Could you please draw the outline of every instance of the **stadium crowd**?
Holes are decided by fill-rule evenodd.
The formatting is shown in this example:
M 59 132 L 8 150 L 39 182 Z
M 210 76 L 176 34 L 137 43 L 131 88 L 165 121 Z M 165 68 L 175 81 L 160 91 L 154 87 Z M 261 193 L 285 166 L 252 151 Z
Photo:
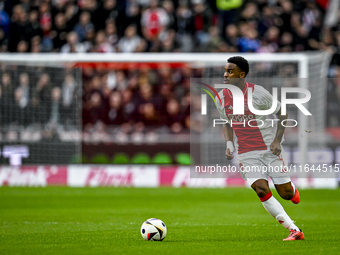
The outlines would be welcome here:
M 46 67 L 11 65 L 1 64 L 0 67 L 1 78 L 0 83 L 0 119 L 1 123 L 0 130 L 0 138 L 2 133 L 10 137 L 17 137 L 19 132 L 25 129 L 33 131 L 64 129 L 68 127 L 75 128 L 77 124 L 77 112 L 80 107 L 80 99 L 79 87 L 75 79 L 75 70 L 70 69 Z
M 230 52 L 285 52 L 324 49 L 332 45 L 339 47 L 339 41 L 338 28 L 330 29 L 323 29 L 323 23 L 325 10 L 323 4 L 327 0 L 318 0 L 319 4 L 312 0 L 301 0 L 297 1 L 285 0 L 257 0 L 247 1 L 237 0 L 233 1 L 213 0 L 120 0 L 106 0 L 102 1 L 92 0 L 6 0 L 0 2 L 0 43 L 2 52 L 144 52 L 195 52 L 199 51 Z
M 331 50 L 335 53 L 330 70 L 330 77 L 338 77 L 337 81 L 329 84 L 328 93 L 328 112 L 331 116 L 327 119 L 329 125 L 340 124 L 340 83 L 340 26 L 329 28 L 323 27 L 325 12 L 322 1 L 304 0 L 297 1 L 285 0 L 275 0 L 231 1 L 235 6 L 228 6 L 227 1 L 181 0 L 176 1 L 140 0 L 106 0 L 102 1 L 90 0 L 6 0 L 0 2 L 0 52 L 59 52 L 63 53 L 80 52 L 260 52 L 291 52 L 313 50 Z M 83 68 L 83 113 L 82 117 L 84 130 L 90 132 L 93 128 L 105 131 L 105 125 L 120 125 L 122 132 L 142 132 L 153 126 L 162 126 L 161 131 L 175 133 L 187 132 L 190 126 L 189 88 L 190 78 L 201 77 L 200 70 L 184 67 L 176 69 L 164 64 L 154 69 L 146 66 L 138 70 L 115 70 Z M 45 124 L 57 122 L 64 125 L 76 114 L 76 106 L 70 102 L 76 98 L 74 76 L 64 73 L 60 83 L 50 83 L 50 73 L 41 70 L 37 73 L 24 71 L 15 74 L 4 66 L 1 71 L 1 82 L 0 93 L 2 111 L 9 104 L 12 108 L 8 115 L 2 114 L 2 123 L 30 124 L 35 118 L 25 119 L 24 109 L 33 112 L 37 122 Z
M 166 64 L 162 64 L 155 69 L 147 66 L 142 67 L 139 71 L 133 70 L 126 72 L 122 70 L 110 71 L 94 69 L 90 68 L 85 70 L 84 74 L 83 113 L 83 122 L 85 129 L 91 129 L 98 121 L 107 125 L 119 126 L 126 134 L 133 130 L 135 132 L 142 132 L 151 128 L 163 126 L 164 132 L 169 132 L 178 133 L 188 129 L 190 124 L 190 96 L 189 92 L 190 88 L 190 78 L 195 77 L 200 77 L 196 70 L 189 67 L 173 68 Z

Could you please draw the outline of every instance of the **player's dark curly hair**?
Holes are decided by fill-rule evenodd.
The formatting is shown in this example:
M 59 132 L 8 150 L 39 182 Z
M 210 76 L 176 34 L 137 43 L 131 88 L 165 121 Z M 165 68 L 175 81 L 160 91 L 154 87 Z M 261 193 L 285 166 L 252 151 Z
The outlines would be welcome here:
M 241 70 L 245 72 L 245 77 L 248 74 L 249 70 L 249 65 L 248 61 L 244 58 L 240 56 L 233 56 L 235 57 L 230 57 L 228 60 L 229 63 L 232 63 L 238 66 Z

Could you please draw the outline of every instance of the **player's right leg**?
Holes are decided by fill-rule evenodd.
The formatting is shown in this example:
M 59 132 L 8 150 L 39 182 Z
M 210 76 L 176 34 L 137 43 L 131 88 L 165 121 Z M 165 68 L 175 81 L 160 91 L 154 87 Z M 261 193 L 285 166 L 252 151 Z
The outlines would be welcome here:
M 304 239 L 303 233 L 301 231 L 294 223 L 285 211 L 281 204 L 273 196 L 268 184 L 268 172 L 265 171 L 265 168 L 261 169 L 263 166 L 262 162 L 264 154 L 261 155 L 255 152 L 254 153 L 250 152 L 251 153 L 244 153 L 247 155 L 243 155 L 239 159 L 240 166 L 245 170 L 250 169 L 259 170 L 261 171 L 244 171 L 243 175 L 247 180 L 248 183 L 253 189 L 257 194 L 267 212 L 275 218 L 280 224 L 292 232 L 290 234 L 285 240 L 300 240 Z M 280 182 L 276 180 L 273 180 L 274 184 L 278 185 L 289 182 L 290 178 L 288 176 L 288 180 L 284 179 Z M 249 168 L 252 166 L 256 166 L 259 168 Z M 268 153 L 272 153 L 269 150 Z
M 271 166 L 274 171 L 268 172 L 268 174 L 272 179 L 275 184 L 275 187 L 278 193 L 283 199 L 287 200 L 291 200 L 294 204 L 298 204 L 300 201 L 300 196 L 298 191 L 295 186 L 291 181 L 289 172 L 287 166 L 288 159 L 283 147 L 281 145 L 281 152 L 279 156 L 274 155 L 271 153 L 265 153 L 264 157 L 265 159 L 265 163 Z M 280 171 L 275 171 L 275 169 L 278 170 Z
M 298 228 L 285 211 L 281 204 L 272 195 L 272 193 L 269 188 L 268 181 L 265 179 L 256 179 L 258 180 L 252 179 L 255 181 L 250 185 L 259 197 L 264 207 L 270 215 L 272 215 L 281 225 L 290 230 L 290 235 L 283 241 L 298 240 L 304 240 L 304 235 L 300 229 Z M 249 179 L 247 180 L 251 182 L 253 180 Z
M 287 200 L 291 200 L 294 204 L 298 204 L 300 201 L 300 197 L 299 192 L 295 186 L 290 180 L 289 182 L 281 184 L 276 184 L 275 187 L 278 193 L 283 199 Z

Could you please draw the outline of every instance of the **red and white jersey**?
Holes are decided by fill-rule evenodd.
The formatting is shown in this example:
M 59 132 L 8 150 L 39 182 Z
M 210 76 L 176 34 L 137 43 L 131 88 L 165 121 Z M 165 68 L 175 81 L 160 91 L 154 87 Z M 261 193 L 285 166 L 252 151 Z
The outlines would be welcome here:
M 234 132 L 234 143 L 239 154 L 245 153 L 250 151 L 265 150 L 269 149 L 270 145 L 273 141 L 275 137 L 277 129 L 277 118 L 274 114 L 266 115 L 257 115 L 251 112 L 248 107 L 248 88 L 252 88 L 252 99 L 254 108 L 258 110 L 266 110 L 271 108 L 273 99 L 272 95 L 267 90 L 261 86 L 246 82 L 243 90 L 244 100 L 244 115 L 233 115 L 233 96 L 229 89 L 222 89 L 219 93 L 222 102 L 221 106 L 219 100 L 216 96 L 217 107 L 221 119 L 229 120 L 227 121 L 232 124 L 232 128 Z M 280 102 L 278 101 L 274 113 L 276 114 L 280 110 L 281 106 Z
M 161 31 L 162 27 L 167 26 L 169 22 L 169 17 L 165 10 L 162 8 L 157 8 L 153 10 L 149 9 L 145 10 L 142 15 L 141 22 L 142 26 L 146 28 L 149 35 L 153 37 L 158 35 Z

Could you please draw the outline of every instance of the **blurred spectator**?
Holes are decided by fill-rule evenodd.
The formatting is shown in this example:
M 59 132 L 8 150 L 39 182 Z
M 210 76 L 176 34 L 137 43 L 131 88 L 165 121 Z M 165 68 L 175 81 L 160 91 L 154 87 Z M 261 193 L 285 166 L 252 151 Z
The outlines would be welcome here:
M 264 6 L 262 10 L 262 14 L 260 17 L 258 25 L 259 36 L 262 37 L 270 27 L 275 27 L 279 28 L 283 26 L 282 21 L 275 12 L 274 9 L 268 6 Z
M 280 38 L 280 33 L 279 28 L 275 26 L 272 26 L 268 28 L 265 34 L 264 40 L 270 45 L 272 46 L 273 50 L 272 52 L 274 52 L 279 48 Z
M 76 83 L 73 76 L 71 74 L 67 74 L 69 75 L 66 75 L 65 79 L 62 85 L 62 102 L 64 107 L 68 107 L 73 103 L 76 91 Z
M 285 1 L 281 1 L 280 4 L 282 8 L 280 16 L 281 21 L 282 19 L 282 24 L 281 28 L 282 32 L 291 32 L 292 30 L 291 20 L 291 16 L 293 9 L 293 5 L 291 1 L 289 0 L 283 0 Z
M 115 52 L 115 48 L 108 42 L 104 31 L 100 31 L 96 34 L 95 43 L 95 44 L 91 51 L 95 52 L 106 53 Z
M 304 25 L 301 20 L 301 16 L 298 12 L 294 12 L 291 17 L 292 32 L 294 36 L 294 39 L 295 51 L 303 51 L 307 49 L 307 39 L 308 33 L 307 29 Z
M 1 8 L 0 11 L 0 27 L 5 35 L 7 35 L 9 31 L 11 22 L 10 19 L 9 15 L 8 15 L 4 9 L 3 10 L 4 5 L 1 5 L 0 8 Z
M 122 104 L 124 119 L 127 122 L 133 122 L 137 119 L 136 118 L 137 103 L 133 96 L 133 92 L 129 89 L 127 89 L 122 91 Z
M 62 46 L 67 43 L 66 38 L 69 31 L 68 26 L 67 28 L 65 16 L 63 13 L 59 13 L 55 16 L 54 21 L 54 26 L 52 31 L 51 32 L 51 37 L 53 41 L 54 50 L 59 51 Z
M 180 105 L 178 101 L 174 99 L 171 99 L 167 102 L 166 107 L 166 115 L 163 117 L 165 118 L 164 123 L 170 128 L 171 132 L 176 133 L 178 133 L 182 131 L 183 130 L 184 122 L 184 116 L 181 114 L 180 109 Z
M 127 83 L 128 89 L 133 90 L 131 91 L 136 92 L 138 87 L 138 73 L 136 72 L 132 72 L 134 73 L 130 73 L 128 79 Z
M 166 12 L 162 7 L 158 7 L 158 0 L 150 0 L 150 7 L 143 12 L 141 20 L 141 23 L 144 37 L 148 40 L 153 40 L 157 39 L 159 35 L 163 32 L 165 28 L 169 23 L 169 18 Z
M 177 28 L 176 21 L 175 10 L 173 1 L 168 0 L 164 0 L 162 4 L 163 9 L 165 10 L 168 16 L 169 20 L 167 27 L 168 29 L 172 29 L 176 30 Z
M 199 45 L 206 45 L 209 41 L 209 35 L 208 31 L 212 24 L 212 12 L 209 7 L 205 4 L 203 0 L 193 0 L 194 6 L 194 11 L 193 18 L 195 34 L 196 40 L 197 40 Z
M 23 105 L 25 108 L 30 102 L 30 90 L 29 77 L 27 73 L 21 73 L 19 77 L 19 87 L 21 90 L 21 94 L 22 98 L 21 105 Z
M 119 40 L 118 46 L 118 50 L 121 52 L 136 52 L 139 46 L 142 42 L 142 39 L 137 35 L 137 31 L 135 26 L 133 25 L 131 25 L 127 27 L 125 31 L 125 36 Z
M 83 119 L 82 117 L 84 127 L 88 125 L 93 125 L 97 123 L 98 121 L 103 120 L 105 119 L 104 114 L 105 109 L 104 107 L 102 95 L 98 92 L 93 92 L 90 96 L 89 100 L 85 102 L 85 104 L 83 112 Z
M 233 24 L 231 24 L 227 26 L 225 30 L 226 34 L 226 36 L 227 40 L 226 40 L 229 45 L 234 47 L 238 47 L 239 35 L 239 30 L 237 26 Z
M 176 32 L 173 30 L 168 30 L 164 37 L 162 38 L 160 46 L 160 51 L 163 52 L 171 52 L 178 51 L 178 45 L 176 41 Z M 138 49 L 141 49 L 142 52 L 143 50 L 145 41 L 143 40 Z M 139 51 L 141 51 L 140 50 L 136 50 Z
M 40 120 L 43 124 L 47 122 L 49 118 L 49 114 L 48 110 L 50 102 L 51 96 L 50 81 L 50 77 L 47 73 L 43 73 L 40 77 L 35 87 L 33 92 L 35 97 L 36 96 L 39 103 L 39 114 Z
M 180 50 L 184 52 L 189 52 L 193 50 L 194 44 L 193 46 L 192 36 L 194 32 L 193 16 L 191 11 L 185 4 L 181 5 L 177 8 L 176 16 L 177 22 L 177 39 L 180 45 Z
M 170 65 L 164 63 L 160 65 L 159 64 L 158 71 L 159 79 L 161 84 L 167 83 L 171 83 L 171 74 L 172 74 Z
M 61 91 L 60 87 L 54 87 L 51 91 L 51 103 L 50 101 L 47 107 L 47 111 L 49 115 L 48 120 L 47 127 L 50 129 L 55 129 L 59 127 L 62 123 L 62 117 L 63 119 L 62 112 L 62 108 L 61 95 Z
M 41 50 L 40 37 L 38 36 L 36 36 L 32 38 L 31 41 L 31 52 L 33 53 L 37 53 L 41 52 Z
M 108 109 L 106 113 L 106 124 L 113 125 L 120 125 L 124 123 L 125 122 L 123 110 L 122 105 L 122 96 L 120 92 L 116 91 L 114 92 L 112 92 L 109 97 L 109 105 Z
M 48 3 L 47 2 L 43 2 L 40 4 L 39 11 L 39 15 L 40 25 L 43 32 L 44 36 L 49 35 L 50 32 L 52 28 L 52 15 L 50 11 L 50 7 Z
M 281 37 L 280 40 L 280 51 L 283 52 L 291 52 L 293 49 L 293 38 L 292 34 L 288 32 L 284 32 Z
M 127 89 L 128 84 L 127 81 L 125 73 L 122 71 L 119 71 L 115 72 L 110 72 L 108 78 L 108 82 L 107 80 L 108 86 L 112 89 L 116 89 L 120 91 Z
M 239 40 L 239 44 L 238 45 L 241 52 L 255 52 L 259 49 L 260 45 L 260 41 L 257 38 L 258 34 L 256 30 L 254 29 L 249 29 L 248 31 L 247 29 L 245 36 L 240 38 Z
M 304 26 L 307 31 L 307 33 L 309 33 L 316 23 L 321 17 L 321 13 L 319 9 L 317 7 L 315 2 L 313 1 L 307 1 L 306 4 L 306 6 L 302 12 L 302 21 Z
M 72 2 L 71 2 L 67 4 L 66 3 L 65 11 L 65 15 L 66 23 L 68 27 L 73 28 L 76 24 L 78 22 L 79 16 L 79 9 L 77 5 L 72 4 Z
M 231 1 L 227 0 L 216 0 L 216 6 L 219 11 L 220 15 L 220 18 L 223 32 L 225 31 L 224 29 L 227 25 L 235 23 L 237 20 L 237 9 L 241 7 L 242 3 L 242 0 L 235 0 Z M 223 38 L 225 36 L 224 32 L 223 34 Z
M 30 124 L 34 124 L 43 122 L 42 119 L 41 112 L 41 108 L 39 103 L 39 99 L 37 95 L 33 94 L 33 95 L 30 102 L 29 108 Z
M 98 18 L 97 25 L 96 25 L 98 30 L 102 30 L 105 29 L 107 23 L 106 23 L 108 19 L 113 20 L 117 20 L 119 16 L 119 12 L 116 0 L 104 0 L 102 5 L 99 10 L 100 15 Z
M 113 20 L 112 19 L 108 19 L 110 20 L 107 20 L 105 30 L 106 38 L 107 42 L 113 46 L 115 46 L 118 42 L 118 36 L 116 26 Z
M 7 50 L 7 46 L 8 44 L 6 36 L 4 33 L 4 32 L 0 27 L 0 52 L 6 52 Z
M 41 38 L 43 38 L 43 32 L 40 25 L 39 18 L 39 14 L 37 10 L 33 10 L 29 12 L 29 21 L 30 31 L 31 35 L 30 35 L 32 38 L 38 36 Z
M 162 98 L 158 95 L 156 95 L 153 93 L 152 86 L 148 83 L 144 83 L 140 85 L 139 90 L 139 95 L 140 95 L 139 99 L 139 103 L 138 110 L 140 114 L 144 114 L 144 105 L 148 103 L 152 103 L 152 105 L 155 109 L 156 111 L 160 112 L 163 107 L 163 102 Z
M 30 4 L 30 0 L 21 0 L 18 2 L 21 2 L 21 4 L 24 10 L 27 12 L 29 11 L 31 7 Z M 11 2 L 15 2 L 17 1 L 13 1 Z
M 322 37 L 322 30 L 321 21 L 318 19 L 317 19 L 314 24 L 309 33 L 308 38 L 308 45 L 310 50 L 316 50 L 321 49 L 323 48 Z
M 75 25 L 73 30 L 76 32 L 77 32 L 79 41 L 82 42 L 84 41 L 86 33 L 90 30 L 92 30 L 94 29 L 94 25 L 95 24 L 91 23 L 91 16 L 89 12 L 84 11 L 84 12 L 81 13 L 79 19 L 79 23 L 78 23 Z
M 156 109 L 157 109 L 155 105 L 154 104 L 150 102 L 142 105 L 139 107 L 140 115 L 139 123 L 136 124 L 141 124 L 147 128 L 156 127 L 160 125 L 161 123 L 160 115 L 159 114 Z
M 241 21 L 244 21 L 248 23 L 250 25 L 255 23 L 253 22 L 258 22 L 260 19 L 260 14 L 258 8 L 258 7 L 255 3 L 251 2 L 245 5 L 245 7 L 241 13 L 240 18 Z
M 128 0 L 126 3 L 125 16 L 126 16 L 124 20 L 126 20 L 126 24 L 124 25 L 119 22 L 118 23 L 120 31 L 124 30 L 127 27 L 125 26 L 131 25 L 133 24 L 137 26 L 137 30 L 139 35 L 143 34 L 142 33 L 141 14 L 141 10 L 139 6 L 137 1 L 132 0 Z
M 4 125 L 8 125 L 11 121 L 12 116 L 11 112 L 13 108 L 14 89 L 12 85 L 10 73 L 3 73 L 3 74 L 1 78 L 1 120 Z
M 67 43 L 62 46 L 61 48 L 61 52 L 64 53 L 75 53 L 86 52 L 90 49 L 90 45 L 87 41 L 87 43 L 81 43 L 78 41 L 78 37 L 77 33 L 72 31 L 67 34 Z
M 65 7 L 68 1 L 62 0 L 52 0 L 52 7 L 51 12 L 53 17 L 54 17 L 59 13 L 64 13 L 65 11 Z
M 76 104 L 76 99 L 77 87 L 74 77 L 70 74 L 69 74 L 65 76 L 65 79 L 62 85 L 61 91 L 62 95 L 62 106 L 65 123 L 69 123 L 73 124 L 77 121 L 72 118 L 75 114 Z
M 17 87 L 14 94 L 14 102 L 12 112 L 13 114 L 12 119 L 12 123 L 14 123 L 18 125 L 21 125 L 26 126 L 29 122 L 29 108 L 26 100 L 24 97 L 24 93 L 22 89 L 23 88 Z
M 20 53 L 24 53 L 28 51 L 28 43 L 25 41 L 23 40 L 19 42 L 17 46 L 17 52 Z
M 208 42 L 206 51 L 213 52 L 218 51 L 219 46 L 223 43 L 222 39 L 220 36 L 219 30 L 217 26 L 213 26 L 209 28 L 209 40 Z M 203 51 L 205 51 L 205 48 L 203 48 Z
M 32 35 L 31 34 L 30 28 L 28 22 L 27 14 L 21 5 L 16 5 L 13 9 L 12 23 L 10 29 L 9 33 L 8 50 L 11 52 L 16 52 L 18 48 L 17 47 L 19 42 L 22 41 L 28 41 L 30 40 Z
M 88 1 L 83 1 L 83 6 L 80 6 L 82 11 L 88 11 L 91 15 L 91 21 L 94 25 L 97 32 L 98 31 L 100 26 L 100 21 L 102 18 L 100 7 L 102 1 L 92 0 L 86 0 Z

